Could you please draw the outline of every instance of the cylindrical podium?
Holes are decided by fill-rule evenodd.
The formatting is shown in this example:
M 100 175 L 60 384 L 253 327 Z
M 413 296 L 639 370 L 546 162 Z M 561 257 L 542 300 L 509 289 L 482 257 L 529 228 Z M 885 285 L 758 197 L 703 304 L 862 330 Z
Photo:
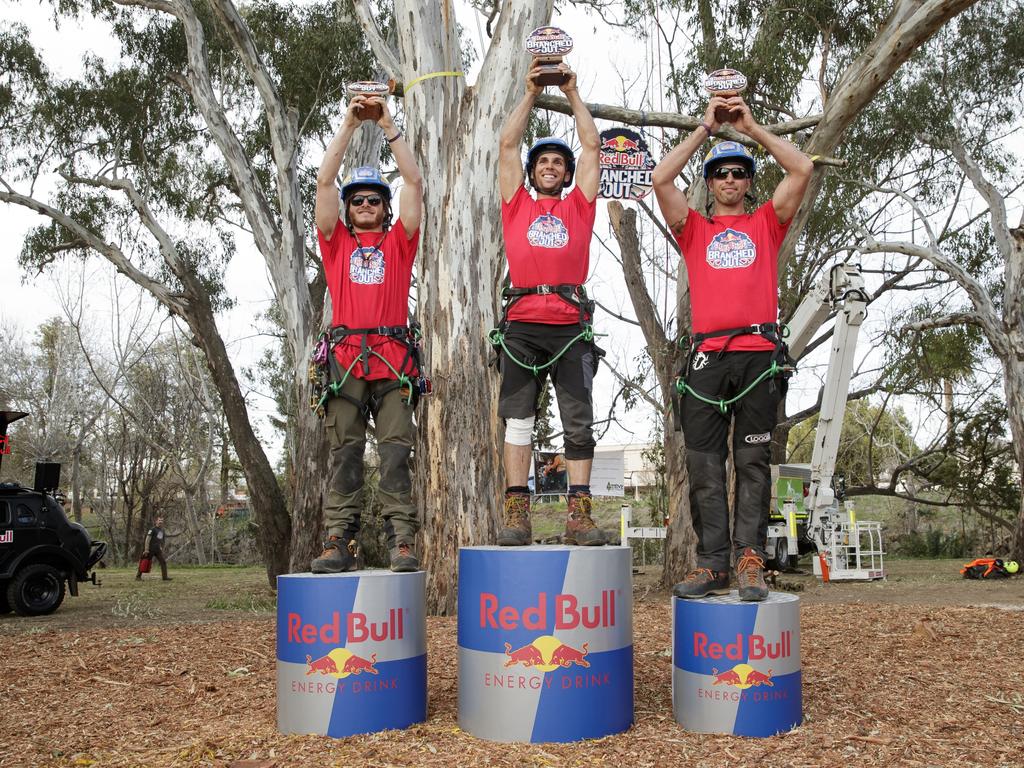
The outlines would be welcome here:
M 505 742 L 566 742 L 600 737 L 626 730 L 633 723 L 633 679 L 631 555 L 628 547 L 525 546 L 521 547 L 467 547 L 460 549 L 458 609 L 459 682 L 458 707 L 460 728 L 478 737 Z
M 764 602 L 741 602 L 735 590 L 728 595 L 692 600 L 673 598 L 673 708 L 677 722 L 690 731 L 765 737 L 788 731 L 802 722 L 799 610 L 799 598 L 795 595 L 772 591 Z
M 404 727 L 426 720 L 427 686 L 425 598 L 425 572 L 395 573 L 388 571 L 367 570 L 333 575 L 295 574 L 278 576 L 277 655 L 278 730 L 284 733 L 316 734 L 338 737 Z

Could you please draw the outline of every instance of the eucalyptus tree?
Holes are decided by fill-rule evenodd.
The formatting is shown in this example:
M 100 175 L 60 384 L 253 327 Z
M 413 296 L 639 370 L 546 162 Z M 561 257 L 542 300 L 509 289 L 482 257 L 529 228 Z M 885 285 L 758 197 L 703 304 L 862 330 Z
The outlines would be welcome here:
M 697 34 L 698 44 L 692 52 L 674 51 L 667 86 L 677 110 L 699 115 L 707 96 L 700 91 L 704 71 L 732 65 L 749 76 L 748 100 L 760 121 L 775 132 L 789 134 L 816 163 L 815 175 L 780 252 L 780 318 L 785 322 L 827 265 L 847 253 L 866 212 L 862 205 L 871 193 L 851 182 L 874 177 L 881 168 L 896 172 L 915 136 L 904 124 L 909 110 L 928 110 L 928 100 L 917 71 L 929 40 L 974 2 L 868 2 L 838 6 L 830 4 L 798 8 L 777 2 L 746 3 L 724 2 L 673 3 Z M 687 332 L 689 297 L 684 265 L 679 260 L 674 311 L 662 318 L 653 300 L 644 273 L 643 245 L 637 235 L 636 211 L 612 208 L 612 225 L 619 244 L 629 292 L 652 357 L 657 386 L 645 394 L 664 414 L 670 508 L 672 512 L 664 578 L 666 585 L 678 579 L 690 561 L 692 542 L 680 435 L 672 430 L 670 408 L 674 376 L 680 361 L 673 341 Z M 908 260 L 881 265 L 872 300 L 897 287 L 920 261 Z M 683 180 L 690 188 L 691 205 L 700 209 L 705 191 L 700 179 L 699 157 Z M 644 113 L 644 122 L 692 130 L 698 127 L 698 117 L 671 118 Z M 770 164 L 759 169 L 759 187 L 769 191 L 779 179 L 778 170 Z M 789 422 L 781 421 L 772 455 L 783 459 Z M 865 395 L 885 384 L 878 379 L 856 394 Z M 809 347 L 808 353 L 828 339 L 827 331 Z M 649 13 L 661 4 L 647 3 Z
M 224 272 L 239 243 L 255 246 L 274 289 L 290 358 L 302 361 L 321 316 L 324 286 L 310 237 L 311 203 L 300 194 L 313 173 L 308 155 L 329 135 L 343 82 L 368 75 L 368 61 L 357 27 L 338 17 L 335 3 L 287 4 L 258 0 L 240 10 L 229 0 L 194 2 L 187 0 L 65 0 L 54 7 L 59 20 L 85 13 L 106 24 L 120 56 L 87 56 L 77 77 L 59 78 L 50 73 L 22 27 L 8 26 L 0 35 L 0 59 L 14 63 L 0 97 L 0 200 L 34 210 L 50 220 L 28 235 L 21 257 L 27 268 L 44 269 L 56 259 L 97 254 L 156 298 L 167 311 L 183 320 L 210 369 L 246 479 L 259 532 L 258 541 L 270 577 L 289 570 L 289 551 L 295 551 L 295 564 L 302 568 L 318 536 L 325 453 L 322 429 L 309 410 L 298 405 L 290 416 L 293 481 L 289 506 L 251 424 L 237 376 L 216 321 L 217 312 L 232 302 L 223 285 Z M 305 366 L 295 365 L 291 376 L 295 405 L 305 402 Z

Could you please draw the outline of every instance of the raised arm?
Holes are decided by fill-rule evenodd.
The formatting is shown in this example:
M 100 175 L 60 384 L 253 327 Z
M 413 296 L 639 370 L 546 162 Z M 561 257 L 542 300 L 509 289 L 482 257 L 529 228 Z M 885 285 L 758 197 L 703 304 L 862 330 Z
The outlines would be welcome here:
M 422 219 L 422 210 L 423 178 L 409 146 L 404 137 L 395 124 L 383 97 L 370 97 L 367 101 L 368 105 L 379 104 L 383 110 L 381 116 L 377 121 L 390 145 L 404 183 L 400 193 L 400 219 L 407 236 L 410 237 L 420 226 Z
M 599 155 L 600 143 L 599 135 L 595 122 L 586 105 L 578 94 L 576 74 L 563 61 L 558 67 L 569 75 L 567 82 L 559 86 L 566 97 L 572 109 L 578 138 L 582 146 L 582 150 L 576 166 L 575 183 L 590 203 L 596 199 L 599 191 L 600 177 Z
M 740 96 L 727 98 L 727 105 L 732 113 L 738 115 L 733 125 L 740 132 L 757 142 L 767 150 L 785 171 L 786 175 L 777 187 L 773 195 L 773 205 L 779 222 L 784 224 L 792 218 L 799 208 L 813 171 L 813 162 L 792 143 L 766 130 L 754 120 L 748 106 Z
M 351 98 L 341 125 L 328 145 L 318 172 L 314 215 L 317 227 L 324 235 L 329 241 L 339 220 L 340 210 L 340 202 L 336 183 L 343 159 L 353 135 L 361 121 L 357 114 L 368 102 L 366 96 L 358 95 Z
M 715 110 L 726 105 L 725 99 L 716 96 L 710 99 L 703 119 L 702 126 L 697 128 L 667 154 L 652 172 L 652 184 L 662 214 L 671 230 L 677 235 L 682 232 L 689 210 L 689 204 L 685 192 L 675 185 L 677 178 L 691 158 L 720 126 L 715 117 Z
M 523 183 L 524 171 L 521 156 L 521 145 L 530 114 L 537 96 L 544 89 L 533 82 L 539 70 L 535 66 L 526 75 L 526 90 L 523 97 L 506 120 L 499 138 L 499 190 L 504 202 L 509 202 Z

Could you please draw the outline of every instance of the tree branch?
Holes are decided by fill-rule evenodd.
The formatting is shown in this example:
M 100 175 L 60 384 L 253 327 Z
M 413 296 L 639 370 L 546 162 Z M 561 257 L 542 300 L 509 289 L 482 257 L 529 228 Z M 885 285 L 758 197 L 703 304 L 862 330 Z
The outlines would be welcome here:
M 392 78 L 401 78 L 401 68 L 399 62 L 391 48 L 381 33 L 373 17 L 367 0 L 352 0 L 352 7 L 355 14 L 375 56 L 382 69 Z
M 119 248 L 102 240 L 98 235 L 64 213 L 33 198 L 13 192 L 0 191 L 0 201 L 20 205 L 48 217 L 59 225 L 72 232 L 88 246 L 108 260 L 118 271 L 149 292 L 173 312 L 183 317 L 188 310 L 188 299 L 174 292 L 166 285 L 154 279 L 134 266 Z

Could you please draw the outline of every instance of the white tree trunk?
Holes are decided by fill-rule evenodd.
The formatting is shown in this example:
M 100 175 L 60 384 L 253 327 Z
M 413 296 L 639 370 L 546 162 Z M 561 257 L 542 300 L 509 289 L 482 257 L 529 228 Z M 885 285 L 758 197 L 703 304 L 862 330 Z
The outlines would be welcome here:
M 425 179 L 425 213 L 419 249 L 419 312 L 434 395 L 421 401 L 415 475 L 416 499 L 424 517 L 422 560 L 429 573 L 428 603 L 432 611 L 443 614 L 455 613 L 458 547 L 495 541 L 502 474 L 500 457 L 501 425 L 496 415 L 498 376 L 487 366 L 491 351 L 484 337 L 496 321 L 500 280 L 504 270 L 500 223 L 500 199 L 497 186 L 499 129 L 523 90 L 529 61 L 522 42 L 530 30 L 548 21 L 553 0 L 506 0 L 475 87 L 467 88 L 464 77 L 444 76 L 421 81 L 405 93 L 406 133 Z M 406 84 L 427 73 L 462 70 L 453 4 L 447 1 L 424 3 L 419 0 L 395 0 L 398 56 L 386 50 L 375 29 L 369 35 L 382 65 L 397 64 L 396 77 Z M 368 18 L 364 8 L 359 11 L 365 26 Z

